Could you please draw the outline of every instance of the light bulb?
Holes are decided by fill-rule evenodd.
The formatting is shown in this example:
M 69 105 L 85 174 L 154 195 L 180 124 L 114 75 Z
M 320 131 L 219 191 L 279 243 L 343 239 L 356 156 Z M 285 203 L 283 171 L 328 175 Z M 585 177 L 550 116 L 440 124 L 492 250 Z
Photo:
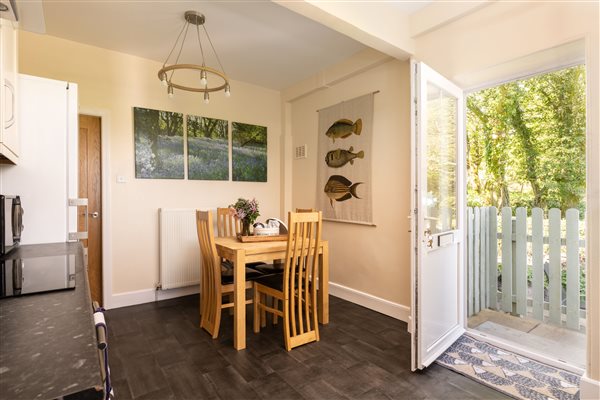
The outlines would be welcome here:
M 201 73 L 201 77 L 200 81 L 201 85 L 206 86 L 207 84 L 207 74 L 205 70 L 202 70 Z
M 162 86 L 167 87 L 168 83 L 167 84 L 166 74 L 163 73 L 160 77 L 160 79 Z
M 224 93 L 225 95 L 225 97 L 230 97 L 231 95 L 230 89 L 230 85 L 228 84 L 226 84 Z
M 174 96 L 174 91 L 172 86 L 168 86 L 168 94 L 169 98 L 173 98 Z
M 207 104 L 209 103 L 209 94 L 208 92 L 204 92 L 204 103 Z

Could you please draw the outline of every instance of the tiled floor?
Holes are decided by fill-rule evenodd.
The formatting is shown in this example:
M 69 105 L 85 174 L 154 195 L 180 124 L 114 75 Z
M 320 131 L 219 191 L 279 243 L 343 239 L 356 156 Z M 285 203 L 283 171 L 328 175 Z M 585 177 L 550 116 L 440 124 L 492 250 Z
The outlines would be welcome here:
M 106 316 L 108 325 L 111 373 L 117 399 L 290 399 L 508 399 L 504 395 L 435 364 L 419 374 L 410 372 L 410 339 L 405 323 L 334 297 L 330 299 L 331 323 L 320 327 L 321 341 L 303 346 L 288 352 L 284 350 L 281 324 L 275 327 L 269 325 L 258 334 L 252 334 L 249 311 L 247 330 L 247 349 L 239 352 L 232 348 L 232 317 L 224 315 L 219 338 L 213 341 L 205 331 L 199 329 L 198 296 L 189 296 L 183 298 L 107 311 Z

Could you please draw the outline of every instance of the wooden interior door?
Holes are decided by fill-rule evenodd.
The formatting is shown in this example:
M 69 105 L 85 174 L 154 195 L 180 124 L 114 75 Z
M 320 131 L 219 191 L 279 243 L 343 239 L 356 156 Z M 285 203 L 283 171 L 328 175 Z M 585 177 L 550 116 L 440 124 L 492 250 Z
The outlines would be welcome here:
M 102 207 L 101 150 L 101 121 L 99 117 L 84 115 L 79 115 L 79 198 L 88 198 L 88 239 L 82 241 L 87 250 L 88 264 L 88 275 L 92 300 L 98 301 L 102 306 L 102 217 L 101 213 Z M 85 230 L 85 214 L 78 213 L 78 220 L 79 230 Z

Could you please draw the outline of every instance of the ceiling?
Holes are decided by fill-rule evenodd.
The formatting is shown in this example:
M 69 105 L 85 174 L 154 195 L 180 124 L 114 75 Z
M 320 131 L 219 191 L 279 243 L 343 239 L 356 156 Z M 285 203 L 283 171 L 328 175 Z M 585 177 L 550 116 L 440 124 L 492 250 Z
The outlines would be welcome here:
M 225 70 L 231 79 L 242 81 L 278 90 L 288 87 L 364 49 L 364 45 L 346 36 L 270 1 L 261 0 L 211 1 L 154 0 L 106 1 L 90 0 L 42 0 L 46 34 L 163 62 L 171 49 L 183 25 L 183 15 L 186 10 L 201 11 L 206 17 L 206 27 Z M 196 38 L 189 35 L 179 62 L 202 63 Z M 400 11 L 411 14 L 425 6 L 429 1 L 395 2 Z M 216 65 L 215 59 L 207 58 L 207 66 Z

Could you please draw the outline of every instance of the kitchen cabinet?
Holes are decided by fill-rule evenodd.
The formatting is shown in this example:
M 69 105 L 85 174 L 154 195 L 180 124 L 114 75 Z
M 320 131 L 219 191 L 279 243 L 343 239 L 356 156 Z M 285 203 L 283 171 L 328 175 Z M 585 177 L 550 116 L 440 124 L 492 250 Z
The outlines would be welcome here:
M 18 116 L 18 31 L 15 22 L 0 18 L 0 163 L 17 164 L 19 159 L 20 141 L 19 143 Z
M 21 244 L 32 244 L 62 242 L 69 240 L 69 232 L 77 232 L 77 207 L 68 207 L 69 199 L 78 198 L 78 128 L 77 85 L 73 83 L 20 74 L 18 80 L 20 94 L 19 101 L 21 152 L 18 165 L 5 165 L 0 168 L 1 193 L 19 195 L 24 209 L 23 222 L 24 228 L 21 238 Z

